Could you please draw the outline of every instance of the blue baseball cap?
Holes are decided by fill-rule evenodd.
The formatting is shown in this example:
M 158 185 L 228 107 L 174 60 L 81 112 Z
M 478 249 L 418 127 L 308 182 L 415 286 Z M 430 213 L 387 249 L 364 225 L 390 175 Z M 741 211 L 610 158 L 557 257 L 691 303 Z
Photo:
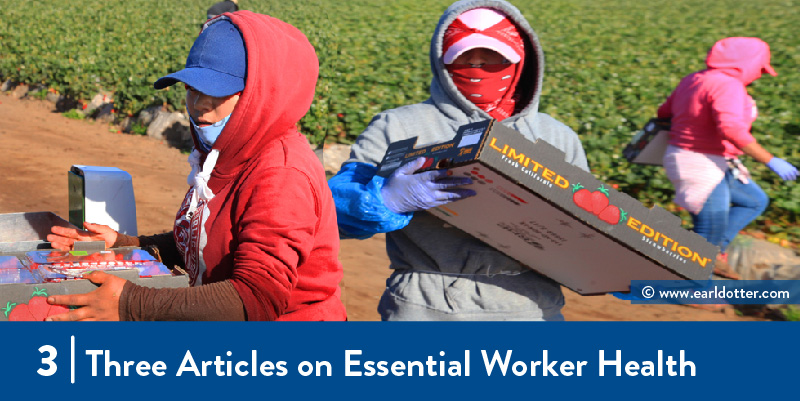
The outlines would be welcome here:
M 245 85 L 246 65 L 246 52 L 241 34 L 237 27 L 224 17 L 213 22 L 203 30 L 191 47 L 184 69 L 158 79 L 154 84 L 155 89 L 163 89 L 178 82 L 182 82 L 207 95 L 214 97 L 223 97 L 232 95 L 243 90 Z

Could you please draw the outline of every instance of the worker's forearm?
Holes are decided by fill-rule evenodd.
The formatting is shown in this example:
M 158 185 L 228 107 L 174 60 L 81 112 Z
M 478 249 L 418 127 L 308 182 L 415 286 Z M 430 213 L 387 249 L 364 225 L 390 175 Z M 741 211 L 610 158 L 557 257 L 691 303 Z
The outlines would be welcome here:
M 747 155 L 751 157 L 755 160 L 762 163 L 768 163 L 774 156 L 755 141 L 741 148 L 742 151 Z

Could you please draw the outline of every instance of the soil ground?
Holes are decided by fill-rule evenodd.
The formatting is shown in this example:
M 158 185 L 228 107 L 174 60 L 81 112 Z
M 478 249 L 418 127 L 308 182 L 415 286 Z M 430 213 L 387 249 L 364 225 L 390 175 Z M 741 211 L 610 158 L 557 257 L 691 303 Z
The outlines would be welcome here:
M 15 98 L 7 93 L 0 96 L 0 148 L 5 153 L 0 159 L 0 213 L 50 211 L 66 219 L 68 215 L 67 173 L 72 165 L 115 166 L 132 174 L 136 202 L 139 234 L 152 234 L 170 230 L 174 216 L 187 188 L 186 177 L 189 171 L 186 155 L 162 142 L 148 137 L 119 134 L 117 128 L 103 123 L 69 119 L 56 112 L 53 104 L 46 101 Z M 379 320 L 376 308 L 389 272 L 383 235 L 366 240 L 342 240 L 340 258 L 345 269 L 344 298 L 350 320 Z M 689 321 L 754 320 L 747 317 L 738 317 L 730 307 L 717 312 L 685 306 L 663 305 L 633 305 L 609 295 L 588 297 L 579 295 L 565 288 L 566 306 L 563 311 L 566 320 L 651 321 Z

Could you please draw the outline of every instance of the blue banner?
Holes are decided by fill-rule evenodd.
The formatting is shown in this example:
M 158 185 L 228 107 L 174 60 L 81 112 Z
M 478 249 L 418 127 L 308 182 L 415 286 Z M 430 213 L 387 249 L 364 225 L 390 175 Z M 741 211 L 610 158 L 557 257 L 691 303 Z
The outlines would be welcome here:
M 631 281 L 631 292 L 623 299 L 629 299 L 634 304 L 719 304 L 742 305 L 789 305 L 800 304 L 800 280 L 708 280 L 702 281 L 680 280 L 656 280 L 651 281 Z
M 570 399 L 632 397 L 649 400 L 682 398 L 697 399 L 704 395 L 737 399 L 794 394 L 799 353 L 796 343 L 800 335 L 800 323 L 780 322 L 682 322 L 446 323 L 393 323 L 371 322 L 322 323 L 161 323 L 5 323 L 0 331 L 0 342 L 5 345 L 0 372 L 5 399 L 163 399 L 175 397 L 205 399 L 253 398 L 258 399 L 490 399 L 512 397 L 539 399 L 549 396 Z

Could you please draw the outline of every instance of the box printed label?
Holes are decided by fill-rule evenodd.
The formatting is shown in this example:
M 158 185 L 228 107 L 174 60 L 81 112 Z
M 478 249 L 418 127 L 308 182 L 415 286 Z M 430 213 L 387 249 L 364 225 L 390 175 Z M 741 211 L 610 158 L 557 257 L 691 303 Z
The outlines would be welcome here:
M 573 203 L 579 207 L 595 216 L 600 220 L 611 225 L 626 223 L 625 226 L 642 234 L 642 240 L 668 255 L 684 263 L 691 262 L 703 268 L 707 267 L 711 259 L 674 240 L 665 234 L 657 231 L 633 217 L 628 218 L 628 213 L 624 210 L 610 202 L 610 189 L 602 185 L 594 191 L 590 191 L 580 183 L 576 183 L 571 186 Z M 532 159 L 513 147 L 498 141 L 497 137 L 492 137 L 489 142 L 488 150 L 500 153 L 502 160 L 512 167 L 519 169 L 525 174 L 531 177 L 538 183 L 546 185 L 550 190 L 555 186 L 565 190 L 570 187 L 570 182 L 556 171 Z

